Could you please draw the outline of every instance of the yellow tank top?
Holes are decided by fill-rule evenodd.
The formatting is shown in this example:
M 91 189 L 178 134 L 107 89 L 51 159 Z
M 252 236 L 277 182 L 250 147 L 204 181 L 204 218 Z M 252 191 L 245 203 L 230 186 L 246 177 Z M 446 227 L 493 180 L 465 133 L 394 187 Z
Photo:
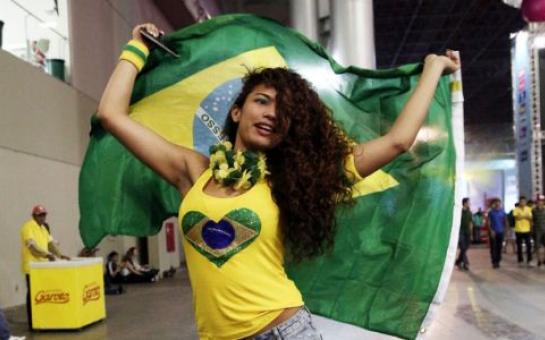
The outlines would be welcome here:
M 240 196 L 225 198 L 214 197 L 204 193 L 203 189 L 211 178 L 211 170 L 206 170 L 186 195 L 180 207 L 179 220 L 188 269 L 193 292 L 194 306 L 199 336 L 202 339 L 239 339 L 255 334 L 269 324 L 286 308 L 303 305 L 302 296 L 292 280 L 287 277 L 284 268 L 284 251 L 279 224 L 279 210 L 273 199 L 267 182 L 262 180 Z

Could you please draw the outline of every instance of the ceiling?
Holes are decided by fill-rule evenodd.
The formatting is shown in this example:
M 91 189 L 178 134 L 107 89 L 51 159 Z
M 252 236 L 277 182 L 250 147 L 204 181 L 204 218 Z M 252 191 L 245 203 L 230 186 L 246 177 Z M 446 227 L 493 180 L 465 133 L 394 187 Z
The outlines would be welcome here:
M 499 0 L 454 0 L 444 1 L 414 0 L 408 1 L 380 0 L 374 2 L 375 14 L 375 29 L 377 61 L 378 67 L 389 67 L 420 60 L 428 53 L 442 53 L 448 48 L 460 51 L 462 62 L 462 74 L 464 97 L 464 111 L 466 125 L 498 123 L 512 123 L 512 104 L 510 53 L 511 45 L 509 35 L 525 26 L 519 10 L 505 5 Z
M 460 51 L 462 60 L 462 73 L 465 101 L 465 125 L 500 123 L 512 125 L 512 107 L 510 55 L 510 33 L 518 31 L 525 26 L 519 10 L 506 5 L 500 0 L 374 0 L 375 35 L 377 67 L 385 68 L 422 60 L 429 53 L 442 53 L 448 48 Z M 245 12 L 270 17 L 289 26 L 290 19 L 289 0 L 218 0 L 213 2 L 221 13 Z M 155 0 L 156 4 L 175 28 L 180 28 L 194 22 L 180 0 Z M 212 2 L 202 0 L 202 4 Z M 322 4 L 328 1 L 320 0 Z

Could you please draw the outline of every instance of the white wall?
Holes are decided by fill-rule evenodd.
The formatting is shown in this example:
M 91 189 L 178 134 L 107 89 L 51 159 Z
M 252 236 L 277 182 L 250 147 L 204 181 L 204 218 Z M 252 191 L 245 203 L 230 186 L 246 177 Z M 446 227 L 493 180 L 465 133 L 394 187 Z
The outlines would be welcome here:
M 161 274 L 164 270 L 168 270 L 170 267 L 179 268 L 181 260 L 185 259 L 182 251 L 177 219 L 176 217 L 172 217 L 164 221 L 161 231 L 156 235 L 148 239 L 148 246 L 150 265 L 160 270 Z M 175 241 L 175 250 L 172 252 L 167 252 L 166 232 L 165 223 L 174 223 Z
M 118 252 L 121 258 L 128 249 L 133 246 L 137 247 L 137 238 L 130 236 L 107 236 L 97 245 L 98 251 L 95 255 L 102 257 L 106 262 L 107 255 L 112 251 Z
M 505 210 L 508 211 L 512 209 L 514 205 L 518 200 L 518 189 L 516 179 L 516 174 L 515 161 L 512 159 L 495 159 L 493 160 L 484 160 L 480 161 L 470 160 L 466 160 L 464 172 L 464 188 L 463 197 L 469 197 L 471 202 L 471 207 L 473 211 L 477 211 L 480 206 L 484 211 L 486 208 L 485 204 L 487 199 L 497 197 L 501 199 L 504 205 Z
M 24 303 L 25 286 L 24 279 L 20 269 L 20 237 L 19 232 L 21 224 L 29 219 L 32 206 L 38 203 L 44 204 L 49 211 L 48 221 L 51 226 L 54 237 L 59 241 L 63 250 L 70 254 L 76 254 L 82 246 L 79 236 L 78 227 L 79 216 L 77 195 L 79 171 L 88 139 L 89 120 L 96 107 L 96 102 L 73 88 L 45 74 L 40 70 L 18 59 L 6 52 L 0 50 L 0 153 L 0 306 L 4 307 Z
M 30 51 L 26 49 L 31 45 L 26 43 L 42 39 L 46 39 L 50 42 L 49 49 L 45 55 L 49 58 L 56 58 L 65 59 L 69 64 L 68 37 L 67 6 L 67 0 L 58 0 L 58 15 L 54 10 L 54 1 L 19 0 L 15 1 L 11 0 L 0 0 L 0 20 L 4 21 L 3 40 L 3 44 L 2 48 L 23 59 L 32 60 Z
M 0 49 L 0 264 L 0 308 L 24 303 L 25 291 L 24 278 L 20 269 L 20 225 L 30 217 L 30 209 L 37 203 L 44 204 L 50 212 L 48 217 L 54 237 L 61 243 L 61 248 L 70 255 L 76 255 L 82 246 L 78 229 L 79 214 L 78 207 L 78 176 L 88 142 L 89 120 L 96 109 L 99 98 L 124 44 L 129 40 L 132 27 L 138 23 L 153 22 L 167 32 L 172 29 L 151 0 L 97 0 L 93 1 L 68 1 L 69 34 L 72 65 L 72 87 L 51 77 Z M 107 237 L 101 242 L 99 255 L 105 255 L 112 249 L 122 253 L 131 246 L 136 245 L 136 237 Z M 150 246 L 160 250 L 159 243 Z
M 153 22 L 167 33 L 173 29 L 151 0 L 94 0 L 92 1 L 69 1 L 70 46 L 72 63 L 71 76 L 72 85 L 93 98 L 99 100 L 109 76 L 112 72 L 122 48 L 131 37 L 132 28 L 137 24 L 149 22 Z

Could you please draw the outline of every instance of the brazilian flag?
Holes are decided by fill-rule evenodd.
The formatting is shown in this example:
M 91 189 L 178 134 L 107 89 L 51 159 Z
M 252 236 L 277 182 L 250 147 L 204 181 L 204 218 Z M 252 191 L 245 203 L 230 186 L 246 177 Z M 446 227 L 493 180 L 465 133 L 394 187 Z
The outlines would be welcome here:
M 452 268 L 452 261 L 445 260 L 454 254 L 457 235 L 454 204 L 457 160 L 455 146 L 450 78 L 442 77 L 424 125 L 410 151 L 357 184 L 355 190 L 356 205 L 338 207 L 338 230 L 333 251 L 311 261 L 287 265 L 288 272 L 304 295 L 304 300 L 312 312 L 330 320 L 409 339 L 415 338 L 429 320 L 435 303 L 442 299 Z M 130 116 L 172 142 L 207 154 L 209 145 L 217 143 L 227 112 L 241 88 L 241 78 L 247 70 L 262 67 L 290 67 L 311 82 L 327 106 L 331 108 L 335 120 L 354 142 L 364 142 L 387 132 L 408 99 L 420 76 L 422 65 L 416 64 L 382 70 L 367 70 L 339 65 L 318 45 L 296 32 L 270 20 L 249 15 L 225 15 L 181 30 L 165 37 L 165 43 L 179 54 L 181 58 L 174 58 L 159 50 L 153 50 L 144 69 L 137 79 L 131 101 Z M 129 153 L 93 119 L 90 142 L 80 176 L 80 233 L 86 246 L 94 247 L 107 235 L 147 236 L 158 232 L 164 219 L 177 213 L 181 199 L 177 191 Z

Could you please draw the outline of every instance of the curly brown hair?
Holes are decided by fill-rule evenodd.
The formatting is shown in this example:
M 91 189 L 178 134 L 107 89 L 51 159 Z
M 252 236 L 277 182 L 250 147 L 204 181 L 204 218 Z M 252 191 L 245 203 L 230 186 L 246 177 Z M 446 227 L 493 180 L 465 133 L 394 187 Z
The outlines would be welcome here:
M 232 106 L 242 108 L 247 97 L 257 85 L 269 86 L 277 90 L 276 103 L 276 115 L 280 126 L 288 127 L 280 144 L 273 149 L 266 152 L 272 196 L 279 208 L 282 234 L 289 259 L 296 261 L 322 254 L 327 250 L 332 248 L 336 229 L 335 213 L 337 204 L 341 201 L 351 201 L 353 178 L 349 178 L 344 168 L 345 159 L 352 151 L 352 147 L 341 130 L 332 119 L 330 111 L 321 100 L 310 84 L 297 73 L 285 68 L 264 68 L 249 71 L 243 79 L 243 89 Z M 238 124 L 234 122 L 229 113 L 224 128 L 224 133 L 234 145 Z

